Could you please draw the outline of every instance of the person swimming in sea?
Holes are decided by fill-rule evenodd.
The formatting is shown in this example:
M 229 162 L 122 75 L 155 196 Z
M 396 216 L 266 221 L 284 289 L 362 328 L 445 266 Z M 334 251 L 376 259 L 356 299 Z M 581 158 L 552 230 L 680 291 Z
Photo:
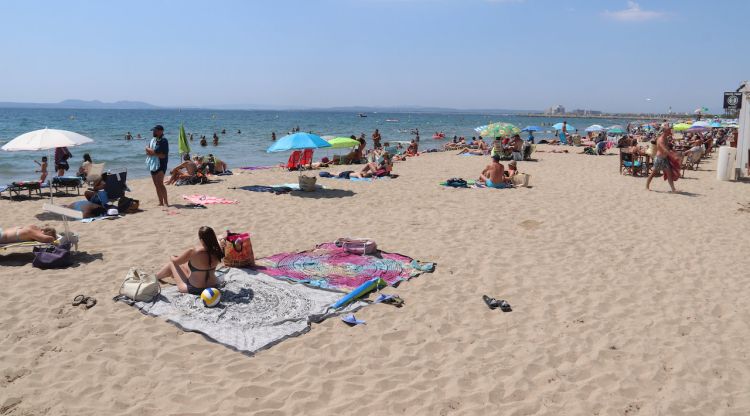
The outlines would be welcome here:
M 206 145 L 207 147 L 207 141 L 205 135 L 202 135 L 200 141 L 200 145 L 205 147 Z

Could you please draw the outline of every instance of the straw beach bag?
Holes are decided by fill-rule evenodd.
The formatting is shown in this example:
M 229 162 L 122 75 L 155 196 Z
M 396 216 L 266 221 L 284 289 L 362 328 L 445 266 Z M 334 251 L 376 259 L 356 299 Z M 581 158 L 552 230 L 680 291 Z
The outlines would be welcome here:
M 313 176 L 310 177 L 303 175 L 299 177 L 299 186 L 301 191 L 307 192 L 311 192 L 315 191 L 316 187 L 316 182 L 317 178 Z

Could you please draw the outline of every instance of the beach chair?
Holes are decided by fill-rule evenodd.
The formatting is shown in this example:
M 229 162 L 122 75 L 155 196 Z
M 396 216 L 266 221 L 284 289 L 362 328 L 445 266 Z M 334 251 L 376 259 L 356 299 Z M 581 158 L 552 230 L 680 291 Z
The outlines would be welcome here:
M 572 141 L 574 146 L 581 146 L 582 144 L 581 137 L 578 135 L 573 135 L 572 137 Z
M 95 184 L 101 177 L 104 172 L 105 166 L 103 162 L 98 164 L 90 164 L 88 167 L 86 177 L 86 182 L 90 185 Z
M 104 191 L 106 192 L 107 198 L 110 202 L 118 199 L 125 195 L 125 192 L 129 190 L 126 183 L 127 175 L 127 169 L 119 172 L 111 172 L 107 174 L 106 179 Z
M 68 195 L 70 190 L 75 190 L 77 195 L 80 195 L 80 190 L 83 184 L 83 179 L 77 176 L 64 176 L 62 177 L 56 177 L 52 178 L 51 185 L 54 190 L 55 194 L 59 193 L 62 188 L 64 191 Z
M 619 157 L 619 171 L 621 175 L 624 171 L 634 176 L 636 175 L 637 171 L 642 169 L 642 163 L 637 157 L 630 153 L 624 152 L 620 148 Z
M 303 151 L 297 150 L 292 152 L 289 158 L 286 166 L 288 170 L 302 170 L 307 166 L 311 165 L 314 153 L 313 149 L 306 149 Z
M 694 170 L 698 170 L 699 165 L 701 161 L 702 156 L 702 152 L 692 151 L 688 151 L 683 155 L 681 164 L 682 172 L 681 177 L 684 177 L 686 169 Z

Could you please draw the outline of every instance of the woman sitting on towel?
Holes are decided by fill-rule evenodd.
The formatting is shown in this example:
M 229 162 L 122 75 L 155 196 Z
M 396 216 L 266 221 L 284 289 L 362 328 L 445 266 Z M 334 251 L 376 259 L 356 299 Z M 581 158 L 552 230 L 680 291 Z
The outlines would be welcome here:
M 364 167 L 359 173 L 352 173 L 350 177 L 366 178 L 374 176 L 381 177 L 389 175 L 393 167 L 391 158 L 389 153 L 384 153 L 381 161 L 377 163 L 373 162 L 366 165 Z
M 212 228 L 204 226 L 199 229 L 198 236 L 201 244 L 188 249 L 179 256 L 172 256 L 171 260 L 157 273 L 156 277 L 160 280 L 170 277 L 174 279 L 179 291 L 183 293 L 188 293 L 199 296 L 204 289 L 210 287 L 216 287 L 218 283 L 215 273 L 216 268 L 225 255 Z
M 10 244 L 22 242 L 35 241 L 45 243 L 52 243 L 57 237 L 55 229 L 47 226 L 43 228 L 33 225 L 29 225 L 24 227 L 14 227 L 6 229 L 0 228 L 0 244 Z

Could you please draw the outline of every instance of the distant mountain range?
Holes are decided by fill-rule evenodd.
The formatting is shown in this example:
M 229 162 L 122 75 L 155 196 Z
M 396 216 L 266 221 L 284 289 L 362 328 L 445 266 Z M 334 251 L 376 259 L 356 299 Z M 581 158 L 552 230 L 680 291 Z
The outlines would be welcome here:
M 132 101 L 120 101 L 108 103 L 97 100 L 90 101 L 70 99 L 54 103 L 30 103 L 8 102 L 0 102 L 0 108 L 42 109 L 157 109 L 162 108 L 144 102 Z
M 542 113 L 536 110 L 479 109 L 460 109 L 411 105 L 395 106 L 349 106 L 322 108 L 267 105 L 215 105 L 201 106 L 167 107 L 156 106 L 148 103 L 136 101 L 120 101 L 109 103 L 96 100 L 89 101 L 83 100 L 68 99 L 57 103 L 32 103 L 10 102 L 0 102 L 0 108 L 35 109 L 125 109 L 129 110 L 136 109 L 174 109 L 181 108 L 187 110 L 196 110 L 200 109 L 213 110 L 260 110 L 283 111 L 320 111 L 366 113 L 448 113 L 517 114 Z

